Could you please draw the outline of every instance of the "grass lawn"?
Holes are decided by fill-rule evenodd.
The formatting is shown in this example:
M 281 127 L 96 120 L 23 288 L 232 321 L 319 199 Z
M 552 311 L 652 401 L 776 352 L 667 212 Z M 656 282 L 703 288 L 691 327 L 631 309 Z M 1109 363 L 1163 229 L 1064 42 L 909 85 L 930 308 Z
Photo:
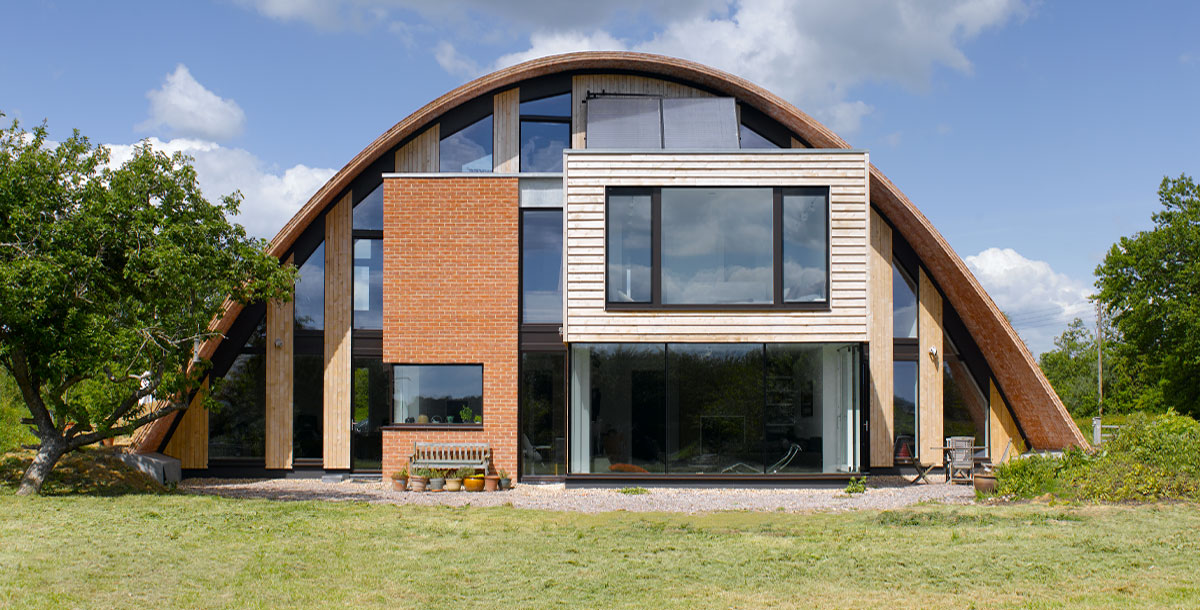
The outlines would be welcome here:
M 5 486 L 0 491 L 0 607 L 215 608 L 340 607 L 389 608 L 1095 608 L 1200 607 L 1200 511 L 1191 503 L 1142 506 L 1051 506 L 1034 504 L 960 507 L 928 506 L 900 511 L 831 514 L 726 513 L 697 516 L 620 513 L 593 515 L 496 508 L 430 508 L 352 503 L 284 502 L 148 493 L 111 496 L 74 494 L 19 499 Z

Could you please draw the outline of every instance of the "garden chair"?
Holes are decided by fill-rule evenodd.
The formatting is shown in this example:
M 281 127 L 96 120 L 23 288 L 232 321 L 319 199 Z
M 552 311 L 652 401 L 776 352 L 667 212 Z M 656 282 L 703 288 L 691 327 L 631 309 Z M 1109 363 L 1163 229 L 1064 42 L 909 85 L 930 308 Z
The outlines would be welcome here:
M 953 483 L 965 482 L 972 484 L 975 460 L 974 451 L 974 437 L 958 436 L 948 438 L 948 453 L 946 466 L 948 480 Z

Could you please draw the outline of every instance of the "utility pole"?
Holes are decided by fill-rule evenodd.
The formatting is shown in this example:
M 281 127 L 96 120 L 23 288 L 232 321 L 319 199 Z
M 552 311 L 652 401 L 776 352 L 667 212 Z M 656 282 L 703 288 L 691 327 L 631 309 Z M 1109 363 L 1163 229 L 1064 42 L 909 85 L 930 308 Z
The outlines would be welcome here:
M 1104 344 L 1103 337 L 1103 326 L 1102 322 L 1103 310 L 1101 303 L 1096 302 L 1097 326 L 1097 334 L 1096 332 L 1097 344 L 1098 378 L 1098 415 L 1102 417 L 1103 413 L 1103 348 Z

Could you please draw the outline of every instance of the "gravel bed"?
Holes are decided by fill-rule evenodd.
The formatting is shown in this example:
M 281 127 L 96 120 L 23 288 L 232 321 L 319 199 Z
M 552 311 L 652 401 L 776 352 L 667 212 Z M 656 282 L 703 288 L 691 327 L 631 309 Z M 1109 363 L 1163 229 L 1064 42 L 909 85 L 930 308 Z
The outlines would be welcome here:
M 797 512 L 894 509 L 924 502 L 966 504 L 974 502 L 974 490 L 969 486 L 938 483 L 912 486 L 900 477 L 872 477 L 865 493 L 847 496 L 841 488 L 798 488 L 776 489 L 734 488 L 684 488 L 650 487 L 645 494 L 626 494 L 617 489 L 566 489 L 563 484 L 519 484 L 509 491 L 488 493 L 448 492 L 396 492 L 381 481 L 350 480 L 329 484 L 318 479 L 186 479 L 178 487 L 183 492 L 237 498 L 255 498 L 290 501 L 313 500 L 346 501 L 433 506 L 494 506 L 509 505 L 518 508 L 595 513 L 611 511 L 696 513 L 732 510 Z

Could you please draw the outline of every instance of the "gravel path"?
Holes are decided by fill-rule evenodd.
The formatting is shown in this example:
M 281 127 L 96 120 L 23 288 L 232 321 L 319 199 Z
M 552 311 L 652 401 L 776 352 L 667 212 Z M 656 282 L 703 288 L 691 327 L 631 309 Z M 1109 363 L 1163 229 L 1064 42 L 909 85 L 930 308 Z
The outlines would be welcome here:
M 433 506 L 491 506 L 510 505 L 517 508 L 586 512 L 626 511 L 696 513 L 729 510 L 801 512 L 899 508 L 923 502 L 966 504 L 974 501 L 974 490 L 969 486 L 940 483 L 912 486 L 899 477 L 874 477 L 869 480 L 867 492 L 848 497 L 841 489 L 820 488 L 765 489 L 648 488 L 647 493 L 635 495 L 622 493 L 617 489 L 566 489 L 563 484 L 521 484 L 506 492 L 488 493 L 444 492 L 396 492 L 382 482 L 350 480 L 338 483 L 326 483 L 316 479 L 186 479 L 178 486 L 183 492 L 238 498 L 256 498 L 293 501 L 308 500 L 355 501 Z

